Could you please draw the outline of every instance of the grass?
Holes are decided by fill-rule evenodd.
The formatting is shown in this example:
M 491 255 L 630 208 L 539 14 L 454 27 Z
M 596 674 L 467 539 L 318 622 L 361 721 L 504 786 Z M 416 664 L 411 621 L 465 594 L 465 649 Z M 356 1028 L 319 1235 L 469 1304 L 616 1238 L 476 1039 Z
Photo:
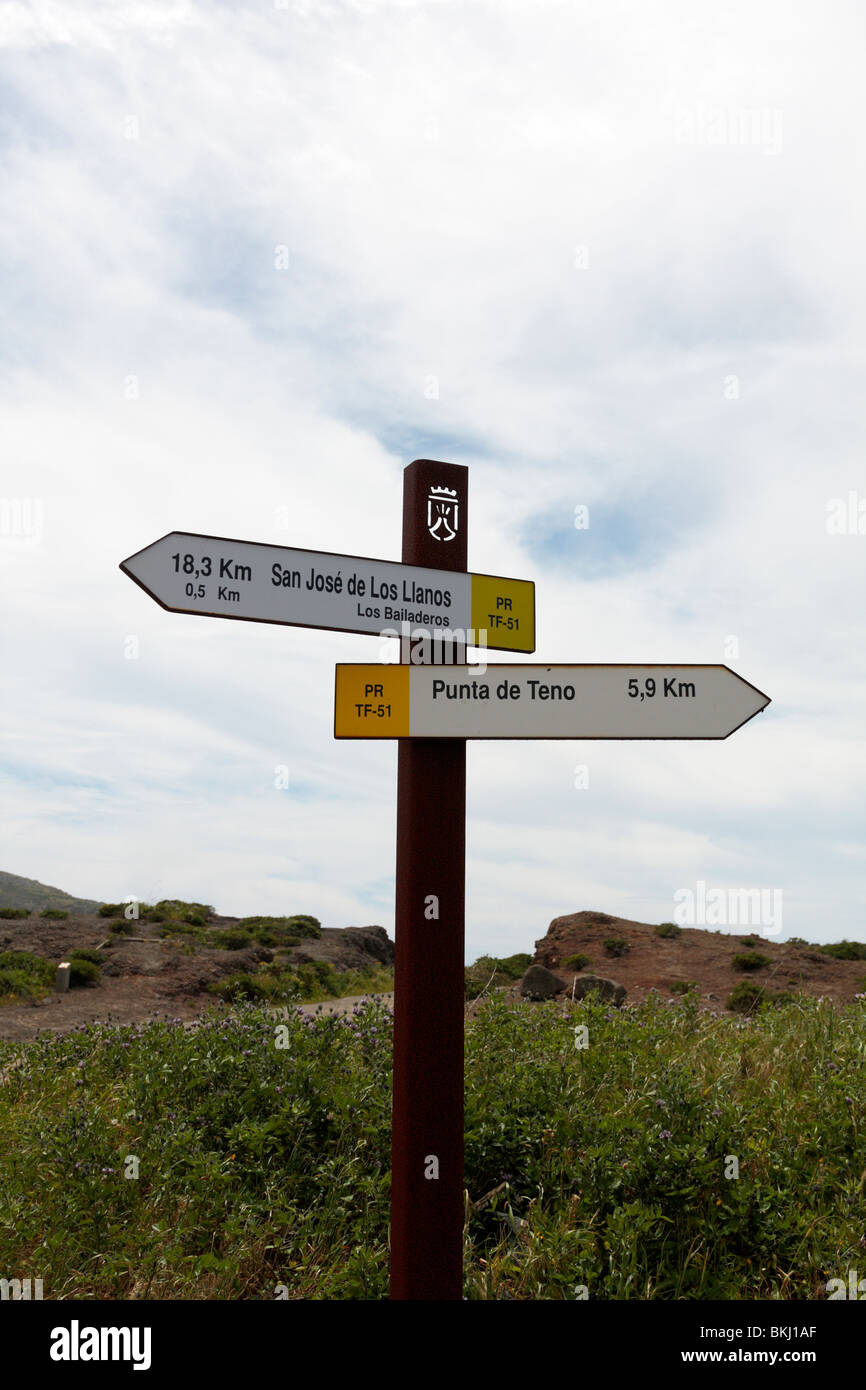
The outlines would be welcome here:
M 824 1297 L 825 1281 L 861 1264 L 866 1213 L 864 1000 L 839 1008 L 810 998 L 739 1020 L 702 1013 L 691 996 L 671 1006 L 651 998 L 637 1008 L 516 1004 L 484 999 L 467 1029 L 466 1062 L 464 1292 L 469 1299 L 573 1300 L 579 1284 L 595 1299 L 808 1299 Z M 43 1277 L 46 1298 L 272 1299 L 280 1284 L 292 1299 L 384 1299 L 387 1293 L 392 1018 L 373 1000 L 345 1019 L 244 1007 L 230 1017 L 222 1007 L 193 1030 L 168 1021 L 121 1028 L 90 1024 L 62 1037 L 45 1033 L 29 1044 L 0 1043 L 0 1266 Z M 589 1047 L 575 1047 L 575 1022 L 588 1025 Z M 740 1178 L 725 1179 L 726 1155 L 738 1156 Z M 130 1155 L 138 1159 L 138 1178 L 126 1178 Z

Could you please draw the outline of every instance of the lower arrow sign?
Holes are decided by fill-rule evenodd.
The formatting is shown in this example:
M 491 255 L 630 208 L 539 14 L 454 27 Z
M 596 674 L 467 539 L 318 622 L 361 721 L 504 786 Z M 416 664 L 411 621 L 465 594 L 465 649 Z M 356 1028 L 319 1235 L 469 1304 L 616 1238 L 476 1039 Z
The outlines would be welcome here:
M 592 739 L 725 739 L 768 705 L 771 699 L 724 665 L 516 665 L 410 666 L 340 664 L 336 666 L 335 738 Z

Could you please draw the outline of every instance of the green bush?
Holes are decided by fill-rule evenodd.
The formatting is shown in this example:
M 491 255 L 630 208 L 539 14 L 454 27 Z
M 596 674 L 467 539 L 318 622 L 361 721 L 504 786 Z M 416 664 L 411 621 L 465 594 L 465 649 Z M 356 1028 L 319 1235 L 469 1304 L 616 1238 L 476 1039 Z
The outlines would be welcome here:
M 234 950 L 243 949 L 254 944 L 254 939 L 251 932 L 235 927 L 213 933 L 212 944 L 219 949 Z
M 114 935 L 132 935 L 134 932 L 134 925 L 133 921 L 121 918 L 114 921 L 109 924 L 109 932 Z
M 516 953 L 506 958 L 499 958 L 488 955 L 481 956 L 472 965 L 465 967 L 464 976 L 465 996 L 468 1000 L 477 998 L 488 989 L 503 988 L 521 977 L 532 962 L 532 956 L 528 953 Z
M 321 926 L 317 919 L 304 915 L 282 917 L 268 916 L 255 916 L 242 919 L 237 923 L 236 930 L 249 932 L 260 945 L 296 945 L 303 939 L 315 939 L 321 937 Z
M 87 961 L 97 966 L 101 965 L 106 957 L 99 950 L 91 948 L 75 948 L 71 953 L 70 960 L 82 960 Z
M 584 954 L 578 952 L 567 957 L 562 963 L 563 968 L 578 971 L 591 963 L 591 958 Z
M 237 972 L 217 982 L 212 982 L 208 987 L 209 991 L 228 1002 L 266 1000 L 272 1000 L 280 997 L 283 992 L 273 976 L 262 974 L 253 975 L 247 972 Z
M 630 949 L 629 942 L 624 938 L 609 938 L 604 941 L 603 946 L 606 954 L 612 957 L 619 957 L 627 953 Z
M 98 966 L 89 960 L 73 956 L 70 960 L 70 987 L 79 987 L 94 986 L 98 984 L 100 979 L 100 972 Z
M 214 909 L 211 905 L 181 900 L 164 899 L 156 903 L 154 907 L 145 909 L 152 920 L 178 919 L 189 922 L 195 925 L 204 925 L 214 914 Z M 161 914 L 158 917 L 152 914 Z M 195 920 L 201 917 L 201 921 Z
M 733 968 L 744 971 L 753 971 L 764 968 L 772 962 L 769 956 L 753 951 L 735 955 L 731 962 Z
M 681 927 L 672 922 L 663 922 L 654 927 L 655 934 L 666 939 L 672 939 L 680 936 L 682 931 Z
M 105 917 L 110 917 L 115 916 L 124 912 L 125 904 L 114 904 L 102 903 L 98 909 L 98 915 Z
M 756 941 L 754 939 L 746 937 L 748 938 L 741 938 L 740 943 L 741 945 L 750 949 L 754 949 L 756 945 Z
M 670 986 L 670 991 L 675 994 L 685 994 L 692 990 L 699 990 L 698 982 L 680 979 L 672 982 Z
M 790 945 L 808 946 L 811 944 L 803 938 L 795 936 L 790 938 L 783 944 Z
M 60 920 L 66 920 L 70 915 L 68 911 L 56 909 L 47 908 L 38 915 L 43 919 Z
M 747 1014 L 757 1013 L 768 1001 L 767 991 L 762 987 L 751 981 L 741 981 L 735 987 L 729 996 L 725 1007 L 732 1012 Z
M 29 909 L 22 909 L 6 907 L 0 909 L 0 918 L 10 920 L 24 919 L 29 917 L 30 913 Z
M 34 998 L 42 996 L 52 988 L 56 977 L 56 967 L 46 959 L 28 952 L 12 950 L 0 953 L 0 997 L 8 1001 L 17 998 Z
M 866 960 L 866 944 L 845 939 L 840 942 L 823 945 L 818 948 L 824 954 L 840 960 Z
M 500 971 L 513 981 L 521 978 L 531 964 L 533 959 L 532 954 L 525 952 L 519 952 L 504 958 L 496 958 L 496 962 Z

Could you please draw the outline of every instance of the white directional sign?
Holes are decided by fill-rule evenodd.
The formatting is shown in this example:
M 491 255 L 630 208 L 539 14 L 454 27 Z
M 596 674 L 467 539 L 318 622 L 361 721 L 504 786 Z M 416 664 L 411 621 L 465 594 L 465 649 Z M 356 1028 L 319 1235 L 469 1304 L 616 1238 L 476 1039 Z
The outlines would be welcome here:
M 340 664 L 336 666 L 335 737 L 340 738 L 584 739 L 724 739 L 769 704 L 769 698 L 724 665 L 512 665 L 462 666 Z
M 172 532 L 122 562 L 120 568 L 168 611 L 379 635 L 388 628 L 400 635 L 409 629 L 435 636 L 449 632 L 466 633 L 465 644 L 529 653 L 535 650 L 533 582 L 405 565 L 391 562 L 186 533 Z

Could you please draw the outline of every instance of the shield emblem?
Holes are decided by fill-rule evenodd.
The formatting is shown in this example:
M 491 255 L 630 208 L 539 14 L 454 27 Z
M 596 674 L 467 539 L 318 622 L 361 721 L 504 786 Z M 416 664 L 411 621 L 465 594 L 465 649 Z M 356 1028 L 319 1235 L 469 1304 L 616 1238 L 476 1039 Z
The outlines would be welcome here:
M 438 541 L 450 541 L 456 536 L 458 528 L 458 508 L 457 493 L 455 489 L 432 487 L 428 496 L 427 518 L 429 534 Z

